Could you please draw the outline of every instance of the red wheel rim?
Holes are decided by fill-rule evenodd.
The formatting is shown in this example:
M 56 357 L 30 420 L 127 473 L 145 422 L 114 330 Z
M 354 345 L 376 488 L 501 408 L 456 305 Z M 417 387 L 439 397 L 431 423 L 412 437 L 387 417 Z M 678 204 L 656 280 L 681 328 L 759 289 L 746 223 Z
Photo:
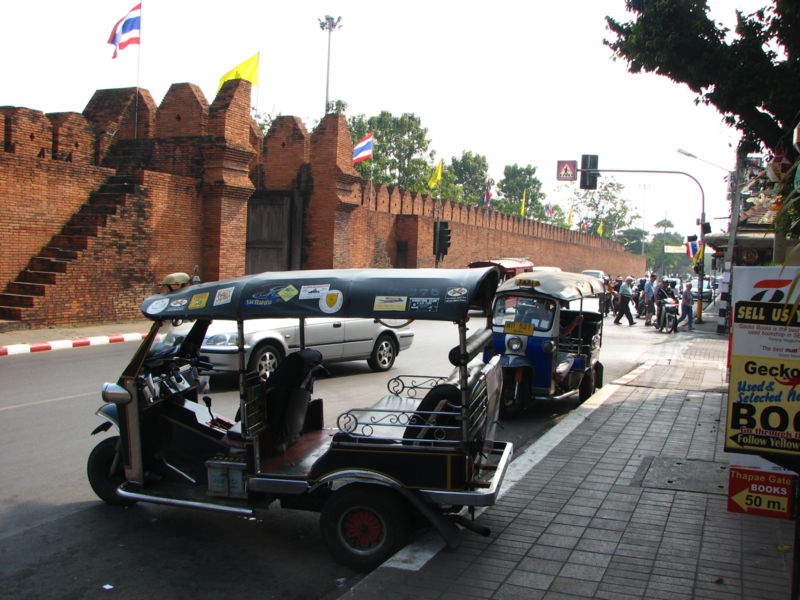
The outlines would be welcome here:
M 361 550 L 368 550 L 376 547 L 382 542 L 383 536 L 383 524 L 380 518 L 372 511 L 362 508 L 350 510 L 343 518 L 341 524 L 341 532 L 344 539 L 351 547 Z

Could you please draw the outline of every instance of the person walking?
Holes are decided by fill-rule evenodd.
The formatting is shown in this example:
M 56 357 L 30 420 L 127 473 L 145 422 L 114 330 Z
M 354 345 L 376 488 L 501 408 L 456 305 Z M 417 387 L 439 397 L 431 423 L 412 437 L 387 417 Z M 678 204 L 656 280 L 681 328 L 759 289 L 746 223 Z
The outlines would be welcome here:
M 694 295 L 692 291 L 692 285 L 689 281 L 685 286 L 684 290 L 681 297 L 681 315 L 676 324 L 676 328 L 684 319 L 687 319 L 687 329 L 690 331 L 694 330 L 694 318 L 693 311 Z
M 657 277 L 655 273 L 651 273 L 649 280 L 645 283 L 644 290 L 646 305 L 646 316 L 645 325 L 649 327 L 652 323 L 652 320 L 656 313 L 655 306 L 655 296 L 657 281 Z
M 632 285 L 633 283 L 633 277 L 629 275 L 620 286 L 618 298 L 618 309 L 614 320 L 614 324 L 620 324 L 621 317 L 625 316 L 629 322 L 629 326 L 635 325 L 636 323 L 631 314 L 630 307 L 630 303 L 633 293 Z

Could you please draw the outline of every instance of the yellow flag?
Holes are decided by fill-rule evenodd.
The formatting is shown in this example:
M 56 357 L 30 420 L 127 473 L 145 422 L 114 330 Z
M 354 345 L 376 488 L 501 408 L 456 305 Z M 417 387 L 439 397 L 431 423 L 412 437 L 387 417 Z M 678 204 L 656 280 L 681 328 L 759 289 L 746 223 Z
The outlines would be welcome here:
M 602 236 L 604 231 L 604 223 L 605 222 L 601 221 L 597 228 L 597 234 L 600 236 Z
M 703 259 L 704 250 L 704 246 L 703 244 L 699 244 L 699 246 L 698 250 L 693 258 L 692 264 L 692 268 L 698 265 L 699 261 Z
M 221 77 L 218 92 L 226 81 L 236 79 L 242 79 L 248 81 L 253 85 L 258 85 L 258 75 L 259 59 L 260 53 L 257 54 L 238 65 Z
M 443 158 L 435 169 L 428 182 L 428 187 L 432 189 L 440 182 L 442 178 L 443 166 Z
M 524 217 L 525 216 L 526 208 L 526 196 L 527 190 L 524 190 L 521 202 L 520 215 Z
M 573 209 L 571 205 L 568 215 L 567 219 L 567 223 L 568 227 L 571 227 L 573 223 Z

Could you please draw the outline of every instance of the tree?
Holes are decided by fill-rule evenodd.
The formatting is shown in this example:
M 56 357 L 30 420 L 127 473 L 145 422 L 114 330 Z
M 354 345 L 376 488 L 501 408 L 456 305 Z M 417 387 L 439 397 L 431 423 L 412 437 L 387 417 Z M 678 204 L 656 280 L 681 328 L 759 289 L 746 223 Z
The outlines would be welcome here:
M 454 183 L 462 188 L 461 199 L 464 203 L 479 206 L 483 204 L 486 184 L 488 179 L 488 163 L 485 156 L 478 154 L 474 154 L 470 151 L 464 151 L 460 158 L 453 157 L 449 169 L 454 177 Z
M 618 233 L 618 241 L 623 244 L 626 250 L 634 254 L 644 254 L 645 243 L 648 233 L 646 230 L 639 228 L 627 228 Z
M 662 229 L 664 234 L 666 234 L 666 229 L 674 229 L 674 224 L 666 218 L 654 224 L 655 228 Z
M 367 118 L 363 114 L 350 118 L 348 122 L 353 143 L 357 143 L 371 131 L 374 135 L 373 159 L 355 164 L 356 168 L 365 179 L 370 179 L 376 183 L 388 185 L 397 185 L 408 190 L 429 193 L 427 183 L 431 168 L 430 163 L 434 157 L 434 153 L 429 151 L 430 142 L 427 138 L 428 129 L 421 126 L 421 119 L 412 113 L 404 113 L 399 118 L 383 110 L 379 115 Z
M 545 194 L 541 191 L 542 183 L 536 176 L 536 167 L 529 165 L 524 167 L 514 164 L 505 166 L 503 177 L 497 187 L 502 197 L 497 203 L 493 203 L 492 208 L 506 214 L 519 215 L 523 192 L 527 191 L 526 196 L 526 216 L 538 216 L 536 207 L 541 207 L 541 201 L 545 198 Z M 542 208 L 540 216 L 544 217 L 544 212 Z
M 684 83 L 697 95 L 696 102 L 717 107 L 725 121 L 743 132 L 743 141 L 756 149 L 761 145 L 777 156 L 785 155 L 792 165 L 799 155 L 791 142 L 800 102 L 800 5 L 794 0 L 764 0 L 771 5 L 747 15 L 737 10 L 736 37 L 729 36 L 730 30 L 709 20 L 707 0 L 656 1 L 626 0 L 627 10 L 634 14 L 634 19 L 624 23 L 605 17 L 609 28 L 617 39 L 603 42 L 614 51 L 614 56 L 627 61 L 629 73 L 651 72 L 666 76 L 676 83 Z M 793 202 L 793 208 L 786 211 L 784 224 L 795 236 L 800 235 L 800 202 Z M 791 193 L 791 182 L 787 181 L 782 191 L 785 198 Z
M 584 190 L 573 188 L 573 198 L 569 201 L 575 214 L 588 219 L 588 232 L 597 232 L 602 222 L 602 237 L 614 237 L 617 231 L 628 227 L 639 216 L 633 213 L 628 201 L 622 198 L 621 193 L 625 186 L 612 179 L 600 181 L 597 190 Z
M 673 232 L 666 232 L 654 234 L 652 239 L 646 246 L 647 263 L 653 270 L 662 275 L 675 273 L 679 274 L 687 272 L 691 267 L 691 259 L 688 258 L 685 253 L 666 253 L 664 250 L 665 246 L 681 246 L 684 240 L 680 234 Z

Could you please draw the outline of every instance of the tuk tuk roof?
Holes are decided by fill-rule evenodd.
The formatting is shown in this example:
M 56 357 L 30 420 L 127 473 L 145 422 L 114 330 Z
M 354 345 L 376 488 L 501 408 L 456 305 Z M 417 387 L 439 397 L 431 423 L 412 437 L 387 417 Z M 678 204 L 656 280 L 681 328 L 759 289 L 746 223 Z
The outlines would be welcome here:
M 520 291 L 529 291 L 561 301 L 567 302 L 589 296 L 593 296 L 602 293 L 604 289 L 602 280 L 592 276 L 569 272 L 562 272 L 540 271 L 520 274 L 502 284 L 498 289 L 497 293 L 512 293 Z
M 500 277 L 496 268 L 476 269 L 339 269 L 269 272 L 220 281 L 204 283 L 149 297 L 141 304 L 142 314 L 151 319 L 228 319 L 233 320 L 263 318 L 336 316 L 341 317 L 371 317 L 387 319 L 417 319 L 458 321 L 466 317 L 470 309 L 489 308 Z

